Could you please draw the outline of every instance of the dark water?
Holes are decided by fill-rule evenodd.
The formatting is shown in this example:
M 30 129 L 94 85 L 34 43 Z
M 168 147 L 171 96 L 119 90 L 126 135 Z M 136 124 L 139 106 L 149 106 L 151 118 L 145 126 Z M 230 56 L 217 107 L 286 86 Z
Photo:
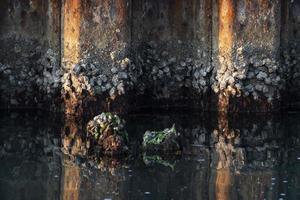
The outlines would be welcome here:
M 88 159 L 86 155 L 85 142 L 83 135 L 85 123 L 50 115 L 46 113 L 15 113 L 1 112 L 0 120 L 0 199 L 10 199 L 14 200 L 33 199 L 101 199 L 154 199 L 158 200 L 185 199 L 292 199 L 296 200 L 300 198 L 300 115 L 292 114 L 281 116 L 260 115 L 234 116 L 224 120 L 212 115 L 190 115 L 179 113 L 170 115 L 160 114 L 123 116 L 126 120 L 131 143 L 130 147 L 131 155 L 121 158 L 104 158 Z M 184 147 L 184 154 L 176 157 L 148 156 L 141 153 L 139 145 L 143 134 L 147 129 L 157 130 L 169 127 L 174 123 L 181 134 L 181 142 Z

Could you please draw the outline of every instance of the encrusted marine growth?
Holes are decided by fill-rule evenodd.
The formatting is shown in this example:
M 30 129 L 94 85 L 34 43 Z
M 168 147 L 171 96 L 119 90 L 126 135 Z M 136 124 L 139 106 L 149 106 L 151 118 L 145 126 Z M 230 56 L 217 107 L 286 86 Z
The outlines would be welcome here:
M 128 57 L 120 60 L 116 60 L 112 51 L 111 56 L 112 61 L 113 60 L 114 64 L 110 66 L 106 63 L 101 63 L 97 58 L 87 55 L 76 64 L 72 65 L 72 70 L 64 75 L 64 86 L 65 90 L 72 86 L 72 82 L 69 77 L 74 76 L 80 82 L 76 87 L 80 88 L 87 91 L 91 96 L 99 95 L 108 94 L 109 97 L 113 99 L 117 96 L 124 95 L 127 89 L 132 89 L 134 81 L 136 82 L 135 70 L 135 66 Z
M 128 149 L 127 145 L 128 141 L 128 135 L 124 128 L 125 121 L 118 116 L 111 113 L 102 113 L 96 116 L 88 123 L 87 128 L 87 134 L 91 141 L 91 147 L 95 146 L 95 145 L 100 147 L 101 153 L 111 155 L 120 154 L 125 153 Z
M 32 43 L 26 44 L 29 46 L 28 49 L 18 44 L 17 43 L 13 49 L 13 53 L 17 56 L 9 63 L 0 63 L 0 88 L 3 92 L 2 98 L 7 105 L 15 107 L 20 106 L 31 106 L 38 103 L 45 102 L 51 102 L 55 100 L 60 93 L 61 87 L 61 78 L 63 73 L 60 67 L 58 56 L 53 49 L 45 49 L 41 46 L 31 47 Z M 34 63 L 31 61 L 37 59 Z M 18 42 L 23 42 L 22 39 Z
M 212 77 L 212 87 L 213 91 L 217 93 L 223 90 L 227 90 L 232 96 L 252 96 L 256 100 L 260 97 L 265 97 L 270 102 L 280 97 L 280 90 L 283 89 L 284 85 L 282 77 L 284 74 L 283 68 L 281 67 L 279 62 L 264 55 L 259 55 L 248 57 L 244 56 L 245 53 L 242 48 L 239 48 L 235 57 L 235 62 L 231 64 L 222 70 L 220 70 L 217 72 L 215 77 Z M 220 61 L 225 63 L 225 59 L 220 59 Z

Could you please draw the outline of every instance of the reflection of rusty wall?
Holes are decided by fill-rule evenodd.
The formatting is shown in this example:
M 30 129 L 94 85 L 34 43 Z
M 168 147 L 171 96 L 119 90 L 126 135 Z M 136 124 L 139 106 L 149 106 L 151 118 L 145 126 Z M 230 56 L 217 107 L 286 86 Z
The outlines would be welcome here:
M 156 102 L 166 102 L 166 104 L 195 106 L 205 109 L 215 109 L 219 98 L 219 110 L 272 110 L 280 108 L 276 103 L 281 100 L 283 91 L 288 91 L 296 102 L 299 97 L 299 70 L 299 2 L 260 0 L 249 1 L 243 0 L 193 0 L 189 1 L 179 0 L 174 1 L 168 0 L 157 1 L 149 0 L 100 0 L 92 1 L 66 0 L 62 1 L 54 0 L 41 1 L 31 0 L 22 1 L 18 0 L 2 0 L 0 4 L 0 40 L 3 45 L 0 48 L 1 101 L 2 105 L 19 107 L 40 104 L 55 100 L 56 106 L 63 97 L 67 113 L 83 112 L 93 102 L 109 109 L 112 102 L 133 99 L 141 102 L 142 106 Z M 63 87 L 63 96 L 59 93 Z M 286 86 L 292 89 L 286 90 Z
M 61 190 L 62 190 L 61 195 L 61 199 L 66 200 L 77 200 L 79 199 L 80 189 L 81 178 L 80 173 L 80 168 L 77 166 L 68 166 L 66 163 L 63 168 L 63 176 L 60 178 L 63 180 L 61 180 L 63 184 Z

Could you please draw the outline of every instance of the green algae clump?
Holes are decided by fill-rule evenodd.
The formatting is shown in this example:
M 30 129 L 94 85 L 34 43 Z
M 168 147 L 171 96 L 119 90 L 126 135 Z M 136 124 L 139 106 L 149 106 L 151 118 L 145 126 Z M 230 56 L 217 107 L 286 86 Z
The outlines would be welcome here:
M 162 131 L 146 131 L 143 137 L 143 147 L 144 151 L 151 153 L 151 152 L 156 153 L 177 153 L 181 151 L 179 140 L 180 133 L 176 132 L 175 124 L 170 128 L 165 129 Z

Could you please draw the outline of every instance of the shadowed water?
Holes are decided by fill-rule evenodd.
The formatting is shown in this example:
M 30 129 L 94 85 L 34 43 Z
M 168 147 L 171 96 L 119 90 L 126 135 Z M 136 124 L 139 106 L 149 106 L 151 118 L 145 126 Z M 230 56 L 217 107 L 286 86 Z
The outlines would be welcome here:
M 247 115 L 232 116 L 224 122 L 212 114 L 195 115 L 179 114 L 167 114 L 132 115 L 122 116 L 127 122 L 126 128 L 129 134 L 130 144 L 130 154 L 121 158 L 90 157 L 87 153 L 84 128 L 86 123 L 38 112 L 24 113 L 15 113 L 1 112 L 0 117 L 0 199 L 22 200 L 27 199 L 64 199 L 69 200 L 88 199 L 154 199 L 158 200 L 173 199 L 273 199 L 300 199 L 300 115 L 294 114 L 281 116 L 263 115 Z M 176 156 L 145 155 L 141 151 L 140 145 L 143 133 L 148 129 L 157 130 L 172 126 L 174 122 L 181 135 L 181 143 L 183 147 L 183 154 Z

